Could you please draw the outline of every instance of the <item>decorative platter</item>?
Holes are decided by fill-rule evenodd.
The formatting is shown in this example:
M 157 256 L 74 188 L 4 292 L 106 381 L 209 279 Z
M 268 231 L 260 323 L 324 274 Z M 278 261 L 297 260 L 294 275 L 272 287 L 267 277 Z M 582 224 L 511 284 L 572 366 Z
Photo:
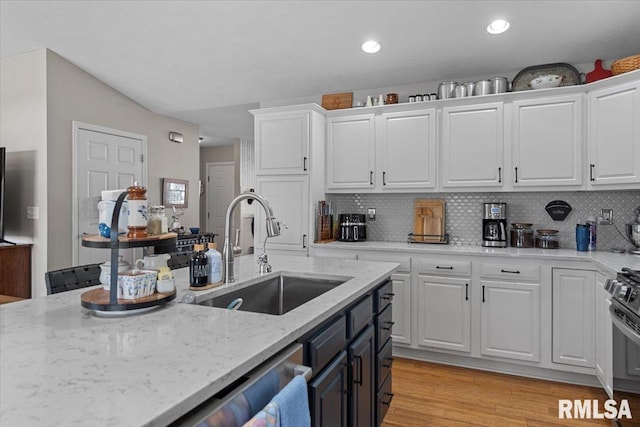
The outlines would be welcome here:
M 559 75 L 564 77 L 560 85 L 561 87 L 566 86 L 579 85 L 582 83 L 580 74 L 576 68 L 569 64 L 565 63 L 554 63 L 529 67 L 528 67 L 520 71 L 515 77 L 512 82 L 512 91 L 533 90 L 529 85 L 532 80 L 538 77 L 546 75 Z
M 98 288 L 83 293 L 81 296 L 81 305 L 86 308 L 94 311 L 98 314 L 104 314 L 108 312 L 112 315 L 128 315 L 148 311 L 143 309 L 153 308 L 157 306 L 165 304 L 176 298 L 176 291 L 168 293 L 155 293 L 151 295 L 131 300 L 117 298 L 117 304 L 110 304 L 110 292 L 102 288 Z

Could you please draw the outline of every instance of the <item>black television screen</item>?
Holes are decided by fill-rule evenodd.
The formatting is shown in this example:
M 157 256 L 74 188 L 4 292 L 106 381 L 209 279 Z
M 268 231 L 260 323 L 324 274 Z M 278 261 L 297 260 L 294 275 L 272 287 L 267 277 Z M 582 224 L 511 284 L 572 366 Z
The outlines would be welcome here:
M 4 192 L 5 184 L 5 167 L 6 147 L 0 147 L 0 242 L 4 241 L 4 206 L 5 190 Z

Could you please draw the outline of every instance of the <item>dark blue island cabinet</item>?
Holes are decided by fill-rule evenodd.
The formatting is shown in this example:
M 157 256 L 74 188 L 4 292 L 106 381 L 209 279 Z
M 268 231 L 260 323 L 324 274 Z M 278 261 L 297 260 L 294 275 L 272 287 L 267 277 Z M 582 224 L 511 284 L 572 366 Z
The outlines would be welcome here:
M 304 345 L 304 363 L 313 369 L 313 375 L 309 383 L 309 393 L 312 427 L 368 427 L 380 425 L 390 403 L 391 393 L 391 316 L 392 282 L 388 280 L 373 291 L 367 294 L 300 340 Z

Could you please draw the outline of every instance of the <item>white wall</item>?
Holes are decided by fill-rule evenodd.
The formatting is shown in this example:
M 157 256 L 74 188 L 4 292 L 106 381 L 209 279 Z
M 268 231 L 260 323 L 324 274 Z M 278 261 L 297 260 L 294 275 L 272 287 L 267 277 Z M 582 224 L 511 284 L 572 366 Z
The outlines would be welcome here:
M 72 266 L 72 203 L 70 191 L 72 186 L 72 120 L 145 135 L 148 139 L 147 182 L 149 204 L 160 204 L 162 195 L 161 178 L 166 177 L 189 180 L 189 206 L 181 222 L 197 224 L 199 220 L 199 196 L 198 191 L 199 169 L 199 130 L 197 125 L 153 113 L 48 49 L 29 54 L 2 60 L 2 144 L 7 146 L 9 152 L 25 148 L 36 152 L 36 178 L 33 206 L 40 206 L 40 219 L 32 237 L 22 230 L 16 230 L 16 240 L 32 239 L 38 247 L 34 249 L 33 296 L 45 295 L 44 271 Z M 168 140 L 170 130 L 184 134 L 184 142 L 179 145 Z
M 43 284 L 46 265 L 48 240 L 47 223 L 48 219 L 47 146 L 46 68 L 46 53 L 43 49 L 25 54 L 3 59 L 0 63 L 0 146 L 7 147 L 6 215 L 5 239 L 18 243 L 33 243 L 32 254 L 32 277 Z M 26 206 L 37 206 L 39 210 L 39 220 L 26 220 Z

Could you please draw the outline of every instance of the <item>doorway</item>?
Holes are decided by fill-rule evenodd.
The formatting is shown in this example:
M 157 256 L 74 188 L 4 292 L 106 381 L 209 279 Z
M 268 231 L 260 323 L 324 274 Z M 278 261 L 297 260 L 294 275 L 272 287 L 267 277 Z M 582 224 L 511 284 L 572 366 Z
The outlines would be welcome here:
M 224 233 L 226 209 L 235 196 L 234 186 L 235 170 L 234 162 L 214 162 L 210 163 L 206 163 L 207 178 L 206 187 L 206 220 L 207 230 L 218 235 L 217 241 L 221 250 L 224 237 Z M 234 236 L 229 237 L 234 238 Z
M 98 234 L 98 212 L 97 205 L 101 198 L 101 191 L 106 190 L 125 189 L 135 182 L 145 186 L 147 174 L 144 158 L 146 158 L 147 142 L 146 136 L 73 121 L 73 188 L 72 201 L 73 207 L 72 265 L 81 265 L 104 262 L 110 258 L 106 250 L 83 247 L 81 243 L 82 234 Z M 130 263 L 134 260 L 132 250 L 120 251 Z

